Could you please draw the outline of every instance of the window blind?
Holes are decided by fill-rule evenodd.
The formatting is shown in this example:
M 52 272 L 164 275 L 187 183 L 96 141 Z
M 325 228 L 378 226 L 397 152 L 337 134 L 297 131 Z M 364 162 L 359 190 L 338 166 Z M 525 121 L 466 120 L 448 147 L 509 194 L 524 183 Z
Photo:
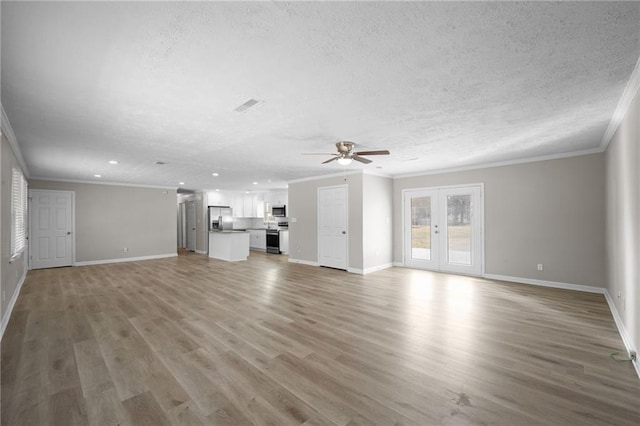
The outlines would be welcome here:
M 24 250 L 26 243 L 26 228 L 27 206 L 27 183 L 25 178 L 21 171 L 17 168 L 12 168 L 11 195 L 12 218 L 11 239 L 11 257 L 13 258 L 18 255 Z

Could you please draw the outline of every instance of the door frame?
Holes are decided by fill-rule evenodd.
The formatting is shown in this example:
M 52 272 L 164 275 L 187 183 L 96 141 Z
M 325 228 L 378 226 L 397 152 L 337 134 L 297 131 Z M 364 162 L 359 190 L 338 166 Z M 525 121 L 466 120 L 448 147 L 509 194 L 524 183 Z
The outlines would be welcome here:
M 185 203 L 186 229 L 185 242 L 187 251 L 190 251 L 189 246 L 191 239 L 189 235 L 192 231 L 189 227 L 189 206 L 192 205 L 193 207 L 193 236 L 194 240 L 192 241 L 193 245 L 193 252 L 197 252 L 197 231 L 198 233 L 197 225 L 198 221 L 197 202 L 196 200 L 186 200 Z
M 341 184 L 339 185 L 335 185 L 318 187 L 316 193 L 317 214 L 316 219 L 317 254 L 316 259 L 318 266 L 320 266 L 320 215 L 320 191 L 322 190 L 342 188 L 345 192 L 345 227 L 346 233 L 345 246 L 345 271 L 350 271 L 349 262 L 350 236 L 349 225 L 349 191 L 348 184 Z
M 424 190 L 427 191 L 435 191 L 462 188 L 475 187 L 479 187 L 480 191 L 479 209 L 480 231 L 481 238 L 480 247 L 481 264 L 480 265 L 480 275 L 470 275 L 473 276 L 485 277 L 485 227 L 484 182 L 478 182 L 476 183 L 436 186 L 409 188 L 402 189 L 401 198 L 402 235 L 402 265 L 408 267 L 406 264 L 407 255 L 406 250 L 407 243 L 406 238 L 406 225 L 405 220 L 406 216 L 405 199 L 407 192 Z M 469 275 L 462 272 L 451 272 L 452 274 Z M 446 273 L 450 272 L 442 272 Z
M 75 191 L 39 189 L 35 188 L 28 188 L 28 208 L 27 206 L 28 213 L 28 240 L 27 244 L 28 250 L 28 258 L 27 267 L 30 271 L 32 268 L 32 245 L 33 237 L 32 233 L 34 228 L 33 223 L 34 219 L 33 202 L 32 192 L 34 191 L 52 193 L 65 193 L 71 195 L 71 225 L 72 229 L 71 248 L 71 266 L 76 266 L 76 231 L 75 198 Z

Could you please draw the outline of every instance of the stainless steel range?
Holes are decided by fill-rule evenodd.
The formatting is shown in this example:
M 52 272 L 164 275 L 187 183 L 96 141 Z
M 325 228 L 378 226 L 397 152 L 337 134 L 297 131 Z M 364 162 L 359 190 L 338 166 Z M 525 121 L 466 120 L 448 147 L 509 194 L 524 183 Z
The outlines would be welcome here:
M 280 254 L 280 245 L 279 230 L 275 229 L 266 229 L 266 251 L 269 253 Z

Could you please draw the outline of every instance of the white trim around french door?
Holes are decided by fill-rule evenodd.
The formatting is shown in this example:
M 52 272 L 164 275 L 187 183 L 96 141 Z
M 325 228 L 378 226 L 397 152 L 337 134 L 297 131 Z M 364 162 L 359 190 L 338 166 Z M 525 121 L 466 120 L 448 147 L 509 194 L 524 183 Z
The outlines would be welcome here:
M 403 256 L 405 266 L 436 271 L 482 276 L 484 271 L 483 184 L 474 185 L 411 189 L 403 190 Z

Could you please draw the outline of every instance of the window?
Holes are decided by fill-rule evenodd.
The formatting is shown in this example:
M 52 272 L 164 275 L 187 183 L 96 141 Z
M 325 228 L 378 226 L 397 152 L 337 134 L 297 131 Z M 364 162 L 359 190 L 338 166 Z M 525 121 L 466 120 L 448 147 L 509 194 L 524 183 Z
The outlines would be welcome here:
M 12 171 L 11 192 L 12 229 L 11 230 L 11 259 L 13 259 L 23 252 L 26 244 L 26 228 L 27 206 L 27 183 L 25 177 L 19 169 L 13 167 Z

